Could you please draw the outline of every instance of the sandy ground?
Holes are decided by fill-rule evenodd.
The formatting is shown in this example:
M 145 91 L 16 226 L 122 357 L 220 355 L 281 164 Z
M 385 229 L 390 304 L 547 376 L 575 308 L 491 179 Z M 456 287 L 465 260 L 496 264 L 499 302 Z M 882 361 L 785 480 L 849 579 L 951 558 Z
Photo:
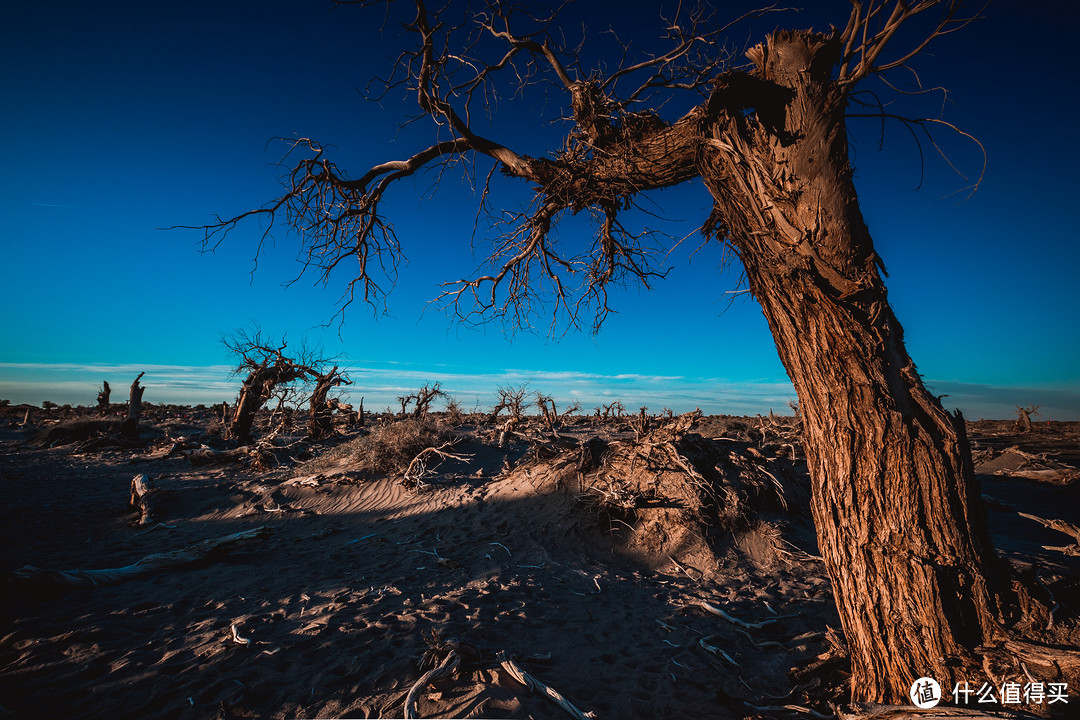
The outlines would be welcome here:
M 568 718 L 567 711 L 519 682 L 500 662 L 504 657 L 596 718 L 809 718 L 790 704 L 832 716 L 825 701 L 839 698 L 844 661 L 822 662 L 823 676 L 791 675 L 830 651 L 838 620 L 805 505 L 805 464 L 766 455 L 791 501 L 787 510 L 762 510 L 754 529 L 708 538 L 709 553 L 670 533 L 647 544 L 589 509 L 521 445 L 505 450 L 472 439 L 455 448 L 471 458 L 445 464 L 420 492 L 389 478 L 353 471 L 347 461 L 306 479 L 291 467 L 257 473 L 238 465 L 205 468 L 165 454 L 165 445 L 75 453 L 73 445 L 34 447 L 13 421 L 0 431 L 0 578 L 0 717 L 210 718 L 215 717 L 401 717 L 407 692 L 452 647 L 463 660 L 456 675 L 420 689 L 416 709 L 422 717 Z M 991 525 L 999 551 L 1065 592 L 1079 569 L 1076 562 L 1041 546 L 1068 544 L 1069 538 L 1016 515 L 1015 508 L 1080 524 L 1077 483 L 1062 482 L 1080 459 L 1076 425 L 1056 424 L 1014 438 L 1007 423 L 974 428 L 977 465 L 991 504 Z M 55 570 L 112 568 L 256 527 L 270 530 L 267 538 L 196 563 L 110 586 L 67 589 L 19 579 L 12 573 L 28 565 Z M 158 522 L 140 527 L 129 504 L 131 479 L 145 473 L 162 497 Z M 706 612 L 702 601 L 748 623 L 767 622 L 762 628 L 744 628 Z M 747 454 L 755 443 L 726 440 L 723 451 Z M 1057 479 L 1021 475 L 1057 467 Z

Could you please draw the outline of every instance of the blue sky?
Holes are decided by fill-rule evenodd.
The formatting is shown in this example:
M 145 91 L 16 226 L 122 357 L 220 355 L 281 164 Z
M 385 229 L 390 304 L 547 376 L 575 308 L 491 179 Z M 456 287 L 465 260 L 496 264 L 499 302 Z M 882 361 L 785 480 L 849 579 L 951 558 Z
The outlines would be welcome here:
M 414 109 L 393 99 L 374 106 L 356 92 L 385 68 L 400 40 L 393 28 L 382 35 L 362 10 L 320 2 L 60 2 L 25 3 L 7 12 L 0 39 L 4 173 L 0 176 L 4 281 L 0 285 L 0 397 L 16 402 L 92 403 L 102 379 L 121 389 L 142 369 L 149 402 L 220 402 L 236 395 L 220 336 L 258 322 L 267 333 L 315 344 L 353 370 L 354 392 L 375 409 L 428 380 L 439 380 L 467 406 L 492 404 L 496 386 L 520 382 L 589 408 L 618 397 L 628 406 L 743 414 L 783 409 L 794 396 L 759 309 L 737 288 L 738 268 L 721 269 L 721 250 L 689 240 L 668 259 L 673 271 L 650 292 L 631 287 L 616 297 L 616 310 L 597 336 L 573 332 L 553 342 L 544 331 L 507 338 L 498 327 L 462 328 L 428 305 L 442 281 L 464 276 L 480 262 L 470 251 L 475 199 L 454 175 L 447 175 L 433 198 L 431 174 L 400 184 L 386 200 L 408 259 L 384 317 L 355 304 L 341 326 L 320 327 L 332 319 L 343 285 L 281 284 L 296 275 L 295 242 L 281 233 L 251 275 L 258 225 L 239 228 L 215 254 L 200 254 L 198 232 L 157 228 L 201 223 L 257 206 L 278 193 L 275 136 L 309 136 L 336 147 L 337 162 L 357 175 L 374 163 L 411 154 L 432 136 L 420 125 L 398 132 L 398 123 Z M 890 298 L 905 329 L 909 350 L 930 385 L 969 417 L 1010 417 L 1015 404 L 1041 404 L 1043 419 L 1080 419 L 1080 346 L 1075 289 L 1080 247 L 1073 217 L 1080 149 L 1074 126 L 1080 95 L 1067 47 L 1046 39 L 1080 19 L 1070 4 L 997 1 L 985 11 L 986 19 L 938 43 L 918 65 L 924 83 L 950 88 L 945 117 L 983 141 L 990 164 L 977 194 L 955 193 L 968 183 L 928 153 L 922 189 L 917 151 L 903 128 L 887 127 L 883 152 L 873 121 L 852 121 L 854 161 L 863 211 L 889 271 Z M 553 148 L 558 129 L 534 124 L 538 106 L 504 104 L 491 133 L 535 155 Z M 676 237 L 692 233 L 708 215 L 709 198 L 699 183 L 655 194 Z M 848 4 L 837 0 L 767 23 L 801 27 L 844 22 Z M 939 138 L 963 172 L 978 174 L 982 159 L 964 139 L 944 133 Z M 654 27 L 644 8 L 626 20 L 629 35 L 645 38 Z M 609 17 L 613 3 L 581 3 L 579 12 Z M 504 194 L 512 207 L 527 200 L 528 189 L 510 186 Z M 917 101 L 893 96 L 897 110 L 918 113 Z M 757 30 L 743 29 L 732 40 L 740 44 Z

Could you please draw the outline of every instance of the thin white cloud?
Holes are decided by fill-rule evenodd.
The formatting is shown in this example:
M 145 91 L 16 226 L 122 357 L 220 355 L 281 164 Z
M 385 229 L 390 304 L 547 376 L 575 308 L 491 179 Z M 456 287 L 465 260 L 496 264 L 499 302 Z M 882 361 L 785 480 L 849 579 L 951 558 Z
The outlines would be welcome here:
M 357 404 L 362 396 L 368 409 L 398 408 L 397 397 L 416 391 L 423 383 L 437 383 L 466 407 L 491 408 L 499 387 L 528 385 L 530 391 L 539 391 L 551 396 L 562 407 L 578 401 L 586 412 L 617 399 L 631 412 L 644 405 L 656 413 L 665 407 L 679 413 L 699 408 L 707 414 L 754 415 L 788 411 L 788 402 L 796 398 L 794 389 L 786 379 L 734 380 L 724 378 L 651 375 L 625 373 L 609 374 L 556 370 L 509 369 L 495 372 L 454 372 L 451 368 L 433 372 L 407 362 L 380 362 L 346 367 L 355 384 L 341 388 L 348 399 Z M 142 380 L 148 403 L 209 404 L 234 400 L 241 382 L 227 365 L 206 366 L 60 363 L 56 364 L 0 363 L 0 397 L 15 403 L 39 404 L 46 399 L 61 404 L 92 405 L 104 379 L 111 383 L 114 398 L 121 401 L 131 380 L 140 372 L 146 372 Z M 1039 388 L 1003 387 L 966 383 L 929 381 L 932 391 L 944 395 L 943 404 L 948 408 L 960 408 L 968 419 L 1013 417 L 1016 405 L 1040 405 L 1041 419 L 1080 420 L 1080 388 Z

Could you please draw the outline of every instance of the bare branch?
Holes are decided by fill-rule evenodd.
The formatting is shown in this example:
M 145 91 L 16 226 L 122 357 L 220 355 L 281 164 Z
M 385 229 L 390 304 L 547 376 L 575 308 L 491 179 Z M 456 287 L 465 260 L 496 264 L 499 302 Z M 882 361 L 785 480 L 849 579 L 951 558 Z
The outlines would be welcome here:
M 920 131 L 926 139 L 953 171 L 962 178 L 971 183 L 961 190 L 968 190 L 968 198 L 976 192 L 984 179 L 987 166 L 987 153 L 984 145 L 974 136 L 951 123 L 940 118 L 909 118 L 895 114 L 882 111 L 874 113 L 849 113 L 847 117 L 891 119 L 901 122 L 912 134 L 919 146 L 920 167 L 923 163 L 922 156 L 922 149 L 916 130 Z M 972 182 L 966 175 L 959 170 L 948 155 L 937 141 L 929 128 L 934 125 L 943 126 L 966 138 L 978 146 L 983 158 L 979 174 Z
M 936 39 L 961 29 L 979 17 L 978 13 L 967 17 L 959 16 L 962 0 L 920 0 L 916 2 L 896 0 L 887 16 L 884 11 L 888 3 L 877 4 L 876 0 L 852 0 L 853 8 L 845 28 L 840 37 L 843 49 L 837 80 L 844 86 L 852 87 L 871 74 L 880 75 L 890 70 L 903 67 Z M 940 9 L 942 14 L 932 29 L 926 32 L 914 47 L 887 61 L 881 61 L 882 55 L 891 44 L 900 28 L 917 16 L 934 8 Z
M 342 0 L 341 4 L 379 5 L 387 14 L 405 12 L 401 25 L 415 43 L 398 56 L 388 77 L 378 81 L 385 93 L 395 88 L 409 93 L 420 112 L 408 122 L 433 122 L 433 143 L 411 155 L 375 164 L 353 180 L 328 158 L 326 148 L 310 138 L 292 139 L 282 160 L 284 193 L 266 206 L 204 226 L 204 247 L 211 251 L 238 223 L 257 216 L 266 222 L 255 260 L 279 219 L 302 238 L 298 259 L 302 268 L 292 283 L 311 271 L 325 285 L 339 269 L 347 274 L 338 314 L 359 297 L 378 311 L 395 281 L 403 250 L 381 203 L 393 184 L 426 168 L 437 171 L 436 187 L 446 169 L 462 163 L 469 184 L 476 185 L 477 161 L 490 163 L 480 190 L 475 233 L 492 240 L 476 273 L 445 284 L 434 302 L 465 322 L 504 321 L 508 328 L 528 328 L 540 307 L 551 310 L 552 326 L 565 317 L 567 330 L 589 324 L 595 331 L 612 310 L 611 289 L 631 282 L 647 286 L 667 273 L 654 231 L 626 225 L 641 218 L 636 200 L 645 191 L 678 184 L 700 175 L 703 143 L 718 118 L 750 117 L 770 101 L 767 80 L 732 66 L 733 53 L 723 46 L 720 36 L 736 23 L 783 10 L 773 5 L 721 25 L 700 9 L 662 17 L 661 47 L 649 53 L 622 43 L 623 59 L 614 72 L 584 71 L 576 50 L 567 48 L 556 22 L 564 6 L 543 14 L 529 14 L 511 2 L 491 0 L 478 11 L 428 8 L 424 0 L 409 4 Z M 842 48 L 837 81 L 843 91 L 868 74 L 903 66 L 910 53 L 885 61 L 882 53 L 904 23 L 936 6 L 945 12 L 925 41 L 958 27 L 957 0 L 894 1 L 855 0 L 846 28 L 829 41 Z M 520 96 L 539 83 L 568 98 L 570 128 L 561 147 L 547 158 L 535 158 L 506 146 L 479 124 L 481 110 L 492 118 L 502 90 Z M 500 176 L 528 181 L 532 193 L 523 210 L 494 212 L 487 208 L 492 183 Z M 632 109 L 686 90 L 708 98 L 672 122 L 654 111 Z M 594 232 L 573 246 L 557 236 L 559 222 L 584 211 L 593 221 Z M 904 120 L 910 132 L 922 131 L 940 152 L 926 128 L 934 123 L 953 127 L 941 119 Z M 732 165 L 732 178 L 737 183 L 743 172 Z M 892 118 L 878 104 L 880 119 Z

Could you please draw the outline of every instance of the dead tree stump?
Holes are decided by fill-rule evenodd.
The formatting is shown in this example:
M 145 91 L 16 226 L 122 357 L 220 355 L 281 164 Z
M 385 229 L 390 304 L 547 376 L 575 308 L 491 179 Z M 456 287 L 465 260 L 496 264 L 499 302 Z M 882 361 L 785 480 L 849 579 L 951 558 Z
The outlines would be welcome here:
M 110 410 L 110 399 L 111 389 L 107 381 L 103 381 L 103 387 L 97 397 L 97 403 L 99 412 L 103 415 L 107 415 Z
M 130 391 L 127 416 L 121 427 L 121 435 L 127 439 L 139 440 L 138 423 L 141 411 L 141 405 L 143 393 L 145 388 L 139 385 L 139 381 L 145 373 L 141 372 L 135 379 L 130 387 Z
M 150 485 L 148 476 L 140 473 L 133 478 L 130 490 L 130 505 L 141 513 L 135 524 L 142 526 L 150 524 L 156 521 L 156 492 Z
M 352 384 L 350 380 L 338 371 L 336 364 L 329 372 L 318 375 L 315 379 L 316 385 L 311 398 L 309 415 L 308 436 L 310 440 L 317 441 L 325 438 L 333 433 L 335 401 L 328 399 L 329 392 L 336 386 Z

